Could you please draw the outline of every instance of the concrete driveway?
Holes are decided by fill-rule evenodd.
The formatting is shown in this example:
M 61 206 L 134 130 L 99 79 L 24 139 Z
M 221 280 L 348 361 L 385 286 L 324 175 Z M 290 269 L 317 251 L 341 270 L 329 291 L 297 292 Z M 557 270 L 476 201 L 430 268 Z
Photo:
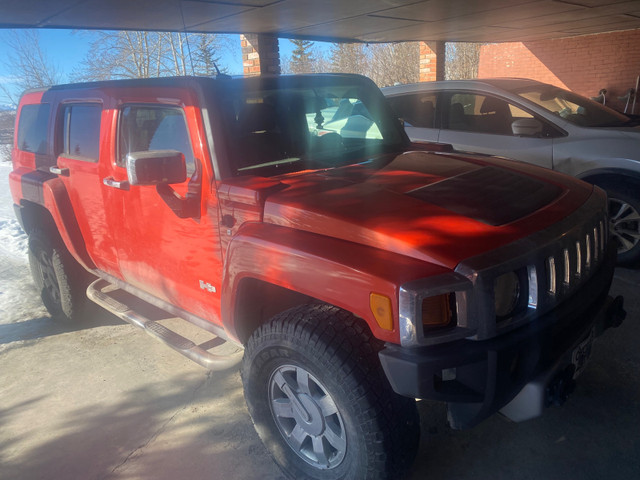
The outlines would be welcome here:
M 50 320 L 43 309 L 35 315 L 0 323 L 0 479 L 15 479 L 146 479 L 163 480 L 186 479 L 254 479 L 273 480 L 283 478 L 257 437 L 245 407 L 237 365 L 221 372 L 208 372 L 129 325 L 96 308 L 83 324 L 61 325 Z M 542 418 L 516 425 L 496 415 L 471 431 L 451 431 L 446 425 L 445 406 L 430 402 L 419 402 L 422 419 L 422 444 L 410 479 L 629 479 L 640 477 L 640 271 L 618 269 L 612 293 L 625 296 L 628 316 L 623 326 L 602 336 L 576 390 L 564 407 L 548 409 Z M 34 295 L 34 291 L 23 291 L 21 295 Z

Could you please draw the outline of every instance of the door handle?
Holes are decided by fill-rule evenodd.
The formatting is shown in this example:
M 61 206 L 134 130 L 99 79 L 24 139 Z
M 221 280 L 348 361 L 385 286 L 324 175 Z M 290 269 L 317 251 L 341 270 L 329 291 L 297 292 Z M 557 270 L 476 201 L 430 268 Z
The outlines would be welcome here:
M 56 166 L 51 166 L 49 169 L 50 173 L 63 176 L 69 176 L 70 173 L 69 168 L 60 168 Z
M 103 184 L 106 186 L 123 190 L 129 190 L 130 185 L 128 181 L 117 181 L 112 178 L 112 177 L 108 177 L 103 179 Z

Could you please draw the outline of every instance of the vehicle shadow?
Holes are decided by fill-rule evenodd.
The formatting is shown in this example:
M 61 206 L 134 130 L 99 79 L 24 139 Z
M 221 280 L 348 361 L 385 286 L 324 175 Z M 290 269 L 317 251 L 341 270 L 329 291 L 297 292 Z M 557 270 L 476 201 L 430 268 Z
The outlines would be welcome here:
M 0 434 L 0 458 L 3 464 L 3 479 L 63 478 L 71 480 L 130 478 L 156 480 L 186 478 L 193 480 L 230 478 L 276 480 L 285 480 L 257 437 L 244 403 L 238 371 L 235 367 L 224 371 L 210 372 L 196 368 L 191 373 L 144 385 L 123 392 L 115 403 L 108 400 L 81 401 L 77 408 L 67 409 L 61 406 L 50 411 L 56 418 L 41 438 L 36 438 L 34 430 L 26 427 L 34 437 L 9 439 Z M 28 413 L 52 404 L 49 399 L 36 398 L 29 403 L 18 404 L 14 408 L 28 419 Z M 2 411 L 3 418 L 11 418 L 14 413 L 10 408 Z M 22 444 L 22 448 L 16 448 L 16 443 Z
M 23 341 L 35 340 L 51 336 L 72 332 L 106 326 L 125 324 L 120 319 L 94 304 L 88 304 L 81 320 L 76 322 L 69 322 L 57 321 L 47 316 L 37 317 L 23 320 L 11 323 L 0 324 L 0 345 Z

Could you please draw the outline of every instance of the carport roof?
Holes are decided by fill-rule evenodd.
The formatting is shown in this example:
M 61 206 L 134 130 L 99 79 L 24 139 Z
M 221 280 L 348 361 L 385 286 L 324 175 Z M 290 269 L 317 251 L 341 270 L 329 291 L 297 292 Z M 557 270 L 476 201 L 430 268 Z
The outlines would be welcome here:
M 291 0 L 0 0 L 0 28 L 56 28 L 150 30 L 225 33 L 266 33 L 288 38 L 304 38 L 320 40 L 353 40 L 365 42 L 382 42 L 424 40 L 490 42 L 523 41 L 565 37 L 640 28 L 640 1 L 619 0 Z

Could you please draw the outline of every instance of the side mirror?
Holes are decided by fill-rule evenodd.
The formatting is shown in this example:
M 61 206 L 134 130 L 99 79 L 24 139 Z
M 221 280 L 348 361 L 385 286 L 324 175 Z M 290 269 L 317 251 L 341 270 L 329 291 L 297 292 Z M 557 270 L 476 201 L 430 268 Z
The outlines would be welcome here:
M 532 118 L 525 118 L 516 120 L 511 124 L 513 134 L 517 136 L 521 136 L 532 137 L 538 136 L 542 133 L 543 125 L 539 120 Z
M 133 152 L 128 154 L 126 158 L 126 165 L 128 180 L 131 185 L 138 185 L 142 186 L 153 185 L 164 185 L 181 183 L 185 182 L 187 178 L 185 157 L 182 153 L 175 150 L 158 150 L 154 151 Z

